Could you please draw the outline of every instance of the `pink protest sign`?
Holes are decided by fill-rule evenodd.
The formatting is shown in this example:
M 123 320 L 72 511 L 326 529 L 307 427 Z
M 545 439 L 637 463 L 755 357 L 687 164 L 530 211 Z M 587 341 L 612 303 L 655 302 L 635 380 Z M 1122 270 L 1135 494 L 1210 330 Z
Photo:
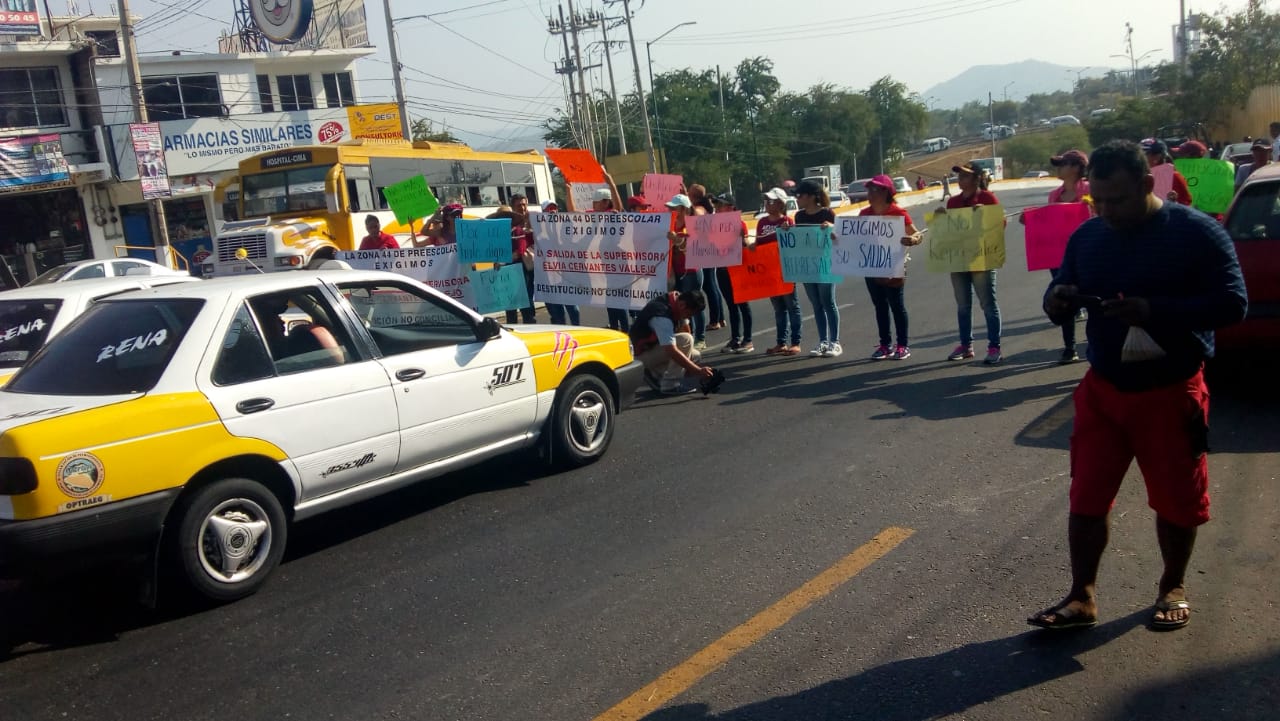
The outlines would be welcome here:
M 1024 212 L 1027 268 L 1031 271 L 1057 268 L 1061 265 L 1069 237 L 1090 216 L 1089 206 L 1084 203 L 1060 203 L 1038 208 L 1029 209 Z
M 1150 171 L 1155 181 L 1153 191 L 1154 195 L 1162 200 L 1167 199 L 1168 193 L 1172 190 L 1173 176 L 1175 168 L 1172 164 L 1166 163 L 1151 168 Z
M 744 226 L 742 216 L 735 212 L 696 216 L 689 216 L 686 221 L 689 232 L 686 260 L 686 268 L 691 269 L 730 267 L 742 264 L 742 243 Z
M 653 207 L 660 208 L 677 194 L 683 193 L 683 180 L 681 175 L 647 173 L 643 176 L 642 185 L 642 191 L 645 198 Z

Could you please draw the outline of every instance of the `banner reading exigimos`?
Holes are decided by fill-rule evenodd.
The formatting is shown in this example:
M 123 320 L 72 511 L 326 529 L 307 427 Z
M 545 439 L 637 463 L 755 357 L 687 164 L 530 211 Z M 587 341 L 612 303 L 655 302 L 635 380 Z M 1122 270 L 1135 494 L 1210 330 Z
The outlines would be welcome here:
M 1003 208 L 997 204 L 970 208 L 958 208 L 927 215 L 929 232 L 927 240 L 927 268 L 929 272 L 967 272 L 997 269 L 1003 267 L 1006 257 Z

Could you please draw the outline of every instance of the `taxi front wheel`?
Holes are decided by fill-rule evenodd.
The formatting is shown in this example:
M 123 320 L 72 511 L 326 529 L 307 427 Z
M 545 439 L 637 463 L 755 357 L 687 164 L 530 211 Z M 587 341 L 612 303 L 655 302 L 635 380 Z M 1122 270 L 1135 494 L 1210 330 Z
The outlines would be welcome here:
M 592 462 L 604 455 L 613 435 L 614 403 L 612 394 L 607 384 L 595 375 L 581 374 L 569 378 L 560 387 L 550 420 L 552 463 L 565 467 L 576 468 Z
M 252 594 L 263 585 L 282 557 L 287 535 L 285 514 L 277 497 L 266 487 L 250 479 L 232 478 L 217 481 L 196 490 L 187 497 L 181 508 L 172 549 L 175 568 L 192 591 L 204 598 L 217 602 L 232 601 Z

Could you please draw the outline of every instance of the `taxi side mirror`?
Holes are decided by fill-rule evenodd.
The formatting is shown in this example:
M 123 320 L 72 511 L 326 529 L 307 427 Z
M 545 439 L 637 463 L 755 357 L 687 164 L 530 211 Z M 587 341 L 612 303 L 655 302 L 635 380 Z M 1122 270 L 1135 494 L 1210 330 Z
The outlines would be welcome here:
M 494 339 L 499 337 L 501 333 L 501 327 L 496 320 L 490 317 L 485 317 L 480 323 L 477 328 L 477 335 L 479 340 L 486 341 Z

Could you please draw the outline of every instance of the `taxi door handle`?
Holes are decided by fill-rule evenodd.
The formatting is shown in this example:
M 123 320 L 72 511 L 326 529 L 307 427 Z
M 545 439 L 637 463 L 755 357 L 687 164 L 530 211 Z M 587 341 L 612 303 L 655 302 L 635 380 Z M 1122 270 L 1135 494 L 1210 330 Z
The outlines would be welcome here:
M 242 401 L 236 404 L 236 410 L 243 414 L 250 414 L 266 410 L 270 408 L 274 405 L 274 400 L 269 398 L 255 398 Z
M 399 370 L 394 374 L 398 381 L 406 382 L 418 379 L 426 375 L 426 371 L 418 368 L 408 368 Z

